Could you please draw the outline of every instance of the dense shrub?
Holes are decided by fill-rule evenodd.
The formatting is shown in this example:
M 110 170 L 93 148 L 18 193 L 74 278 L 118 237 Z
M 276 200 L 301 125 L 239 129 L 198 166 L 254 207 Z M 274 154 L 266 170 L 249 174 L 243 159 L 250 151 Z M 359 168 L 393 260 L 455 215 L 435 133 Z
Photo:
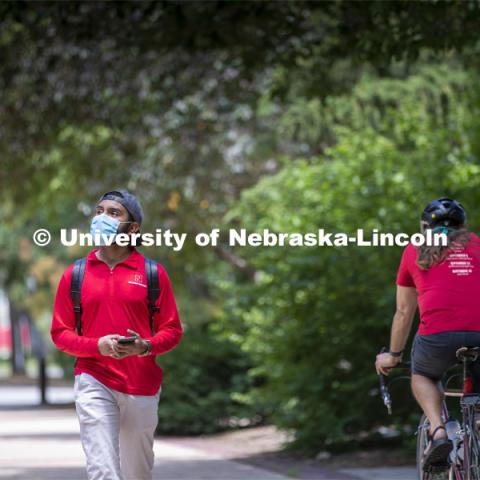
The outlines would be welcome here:
M 295 447 L 317 450 L 335 442 L 348 441 L 352 436 L 388 421 L 376 391 L 377 380 L 373 365 L 375 355 L 382 345 L 387 345 L 394 307 L 396 271 L 402 251 L 401 247 L 243 247 L 236 250 L 257 270 L 256 281 L 232 274 L 230 280 L 219 283 L 225 299 L 225 328 L 244 350 L 251 354 L 256 366 L 249 374 L 263 383 L 250 391 L 253 399 L 270 407 L 271 419 L 280 427 L 296 430 Z M 418 230 L 421 211 L 431 199 L 445 195 L 459 197 L 467 209 L 473 230 L 478 224 L 477 204 L 480 199 L 478 98 L 472 78 L 442 69 L 429 68 L 404 81 L 364 79 L 349 98 L 327 100 L 324 112 L 329 113 L 330 127 L 336 138 L 335 144 L 322 155 L 302 161 L 288 162 L 277 175 L 264 179 L 243 194 L 241 202 L 232 209 L 228 219 L 252 232 L 261 232 L 265 227 L 274 232 L 316 232 L 320 227 L 330 232 L 355 233 L 357 229 L 413 233 Z M 416 408 L 405 384 L 396 398 L 396 421 L 407 424 Z

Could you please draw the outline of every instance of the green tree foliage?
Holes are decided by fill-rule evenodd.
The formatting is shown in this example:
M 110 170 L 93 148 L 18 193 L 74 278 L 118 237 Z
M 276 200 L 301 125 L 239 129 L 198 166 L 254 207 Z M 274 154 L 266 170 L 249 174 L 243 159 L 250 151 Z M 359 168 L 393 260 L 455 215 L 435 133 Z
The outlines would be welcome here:
M 49 227 L 56 236 L 60 228 L 78 227 L 86 231 L 94 203 L 103 191 L 125 185 L 140 195 L 146 214 L 144 232 L 160 227 L 191 233 L 216 227 L 244 190 L 260 182 L 241 202 L 238 212 L 252 229 L 264 222 L 294 230 L 321 224 L 354 229 L 359 214 L 366 225 L 378 226 L 378 217 L 392 228 L 404 226 L 405 209 L 418 208 L 434 190 L 433 181 L 449 183 L 448 192 L 476 199 L 476 102 L 468 75 L 460 65 L 477 63 L 477 33 L 480 28 L 478 1 L 412 2 L 268 2 L 15 2 L 0 3 L 0 159 L 1 285 L 16 303 L 24 303 L 47 334 L 54 289 L 62 269 L 86 251 L 60 248 L 56 241 L 47 249 L 32 248 L 27 240 L 36 228 Z M 228 415 L 252 416 L 279 407 L 279 424 L 299 428 L 299 439 L 317 441 L 326 431 L 315 437 L 318 422 L 307 423 L 308 411 L 295 406 L 315 395 L 309 390 L 317 388 L 303 354 L 298 353 L 303 368 L 289 389 L 278 389 L 268 397 L 244 394 L 249 386 L 288 384 L 295 374 L 285 363 L 292 351 L 316 352 L 319 336 L 307 339 L 299 326 L 314 314 L 317 323 L 339 302 L 356 312 L 356 302 L 344 292 L 359 294 L 355 274 L 362 264 L 374 265 L 364 251 L 316 251 L 254 250 L 244 259 L 221 247 L 210 251 L 188 245 L 181 253 L 144 248 L 144 254 L 162 261 L 171 276 L 186 331 L 181 347 L 159 361 L 166 366 L 167 383 L 162 406 L 171 415 L 162 417 L 166 430 L 196 431 L 219 426 Z M 277 363 L 281 341 L 263 341 L 267 322 L 281 323 L 287 355 Z M 338 326 L 352 333 L 351 343 L 358 342 L 357 320 L 350 325 L 340 307 Z M 390 288 L 376 314 L 382 313 L 382 339 L 391 307 Z M 337 438 L 360 427 L 355 416 L 328 438 Z M 386 262 L 376 263 L 389 273 L 397 260 L 391 250 L 382 250 Z M 214 292 L 216 284 L 228 289 L 229 300 L 222 304 Z M 370 289 L 363 286 L 365 312 L 371 307 Z M 28 293 L 25 279 L 35 277 L 38 290 Z M 450 168 L 438 181 L 438 158 Z M 250 284 L 255 270 L 263 272 L 259 284 Z M 209 337 L 232 329 L 226 341 Z M 213 412 L 198 423 L 198 408 Z M 333 259 L 348 281 L 347 287 L 332 265 Z M 405 193 L 402 203 L 390 195 L 390 190 Z M 222 367 L 222 379 L 215 380 L 214 365 Z M 313 297 L 318 281 L 323 298 Z M 325 371 L 336 370 L 325 356 Z M 250 369 L 251 377 L 239 377 L 242 370 Z M 198 398 L 197 409 L 191 409 L 192 396 Z M 427 67 L 441 59 L 445 67 Z M 428 66 L 416 74 L 416 63 Z M 346 198 L 349 191 L 356 192 L 356 200 Z M 364 385 L 362 369 L 356 379 Z M 380 289 L 381 280 L 369 280 Z M 187 393 L 176 379 L 190 387 Z M 325 196 L 325 210 L 318 209 Z
M 259 129 L 252 112 L 273 70 L 276 74 L 270 91 L 279 99 L 293 91 L 322 98 L 331 92 L 348 91 L 365 63 L 384 75 L 390 75 L 392 58 L 398 61 L 417 58 L 425 47 L 434 53 L 474 48 L 480 24 L 478 1 L 416 2 L 213 2 L 86 2 L 53 3 L 5 2 L 0 7 L 0 87 L 2 94 L 0 110 L 2 170 L 0 195 L 12 197 L 29 215 L 39 204 L 37 197 L 41 190 L 48 197 L 70 193 L 72 183 L 87 194 L 96 195 L 107 172 L 111 183 L 129 182 L 133 187 L 149 193 L 166 205 L 172 192 L 179 192 L 186 212 L 196 209 L 202 200 L 210 202 L 209 217 L 266 171 L 262 157 L 254 154 L 257 136 L 264 138 L 271 128 Z M 22 195 L 9 180 L 12 176 L 23 179 Z M 158 207 L 158 214 L 172 218 L 171 210 Z M 220 184 L 214 191 L 209 187 L 212 178 Z M 198 219 L 186 218 L 204 225 L 202 211 Z M 99 183 L 89 181 L 93 172 Z
M 328 130 L 336 143 L 322 155 L 293 163 L 287 162 L 278 174 L 264 179 L 244 194 L 227 218 L 251 232 L 316 232 L 320 227 L 329 232 L 355 233 L 357 229 L 413 233 L 418 231 L 420 211 L 433 198 L 446 195 L 460 198 L 467 208 L 473 226 L 477 226 L 480 173 L 478 136 L 480 99 L 474 75 L 440 66 L 424 68 L 407 80 L 364 78 L 347 97 L 327 98 L 322 106 L 314 99 L 299 99 L 299 106 L 305 114 L 298 117 L 294 107 L 285 116 L 286 127 L 307 140 Z M 395 276 L 401 254 L 400 247 L 350 247 L 242 247 L 239 252 L 257 272 L 254 281 L 236 276 L 221 284 L 225 297 L 225 328 L 244 350 L 252 355 L 255 366 L 249 373 L 258 386 L 252 389 L 250 396 L 270 409 L 271 417 L 279 426 L 296 430 L 295 447 L 314 450 L 349 439 L 360 431 L 368 431 L 387 420 L 376 389 L 377 380 L 373 365 L 375 354 L 388 342 L 389 328 L 394 310 Z M 395 399 L 405 420 L 415 408 L 406 384 L 400 398 Z
M 185 336 L 180 345 L 170 354 L 158 358 L 158 362 L 164 370 L 165 380 L 162 389 L 162 396 L 159 408 L 159 420 L 158 431 L 163 433 L 192 434 L 212 433 L 227 429 L 254 424 L 262 420 L 261 412 L 247 404 L 240 402 L 241 394 L 245 394 L 249 386 L 249 378 L 245 376 L 245 371 L 252 367 L 249 357 L 232 342 L 220 339 L 205 325 L 195 325 L 185 331 Z

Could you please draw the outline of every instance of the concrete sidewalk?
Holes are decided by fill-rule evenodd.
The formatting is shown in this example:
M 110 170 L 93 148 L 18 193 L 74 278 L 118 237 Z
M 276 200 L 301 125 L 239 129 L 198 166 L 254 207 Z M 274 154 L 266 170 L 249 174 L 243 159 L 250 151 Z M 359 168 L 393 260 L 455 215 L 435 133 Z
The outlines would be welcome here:
M 79 428 L 73 404 L 61 406 L 61 403 L 73 401 L 73 390 L 67 386 L 50 387 L 47 397 L 49 401 L 58 405 L 47 407 L 38 407 L 39 399 L 38 392 L 34 386 L 24 386 L 0 385 L 0 479 L 17 480 L 86 480 L 84 454 L 80 443 Z M 376 468 L 372 469 L 350 468 L 328 473 L 328 470 L 310 471 L 306 468 L 299 472 L 285 471 L 280 467 L 269 470 L 240 461 L 234 461 L 220 449 L 211 448 L 208 444 L 186 445 L 171 438 L 156 438 L 154 449 L 156 458 L 153 479 L 160 480 L 283 480 L 295 478 L 314 480 L 416 480 L 415 470 L 411 468 Z
M 79 430 L 76 416 L 73 408 L 37 409 L 0 410 L 0 477 L 12 480 L 85 480 L 84 456 L 79 439 Z M 155 462 L 154 479 L 165 480 L 284 480 L 288 477 L 240 463 L 226 460 L 213 452 L 209 453 L 172 444 L 158 438 L 155 442 Z
M 412 467 L 397 467 L 395 468 L 357 468 L 343 469 L 341 471 L 350 475 L 353 475 L 357 478 L 367 480 L 418 480 L 416 469 Z

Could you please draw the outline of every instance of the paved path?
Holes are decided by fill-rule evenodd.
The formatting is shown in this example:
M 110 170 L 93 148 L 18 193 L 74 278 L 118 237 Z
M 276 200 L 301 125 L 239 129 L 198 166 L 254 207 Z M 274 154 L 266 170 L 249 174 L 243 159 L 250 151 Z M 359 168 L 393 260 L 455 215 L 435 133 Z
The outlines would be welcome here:
M 368 480 L 416 480 L 418 479 L 415 468 L 407 467 L 398 467 L 396 468 L 359 468 L 343 469 L 342 472 L 356 477 L 357 478 Z
M 72 391 L 70 387 L 52 387 L 47 394 L 48 401 L 59 404 L 55 407 L 41 408 L 37 407 L 39 396 L 35 388 L 26 386 L 0 386 L 0 480 L 86 480 L 83 451 L 80 444 L 78 422 L 73 408 L 59 405 L 72 400 Z M 295 478 L 299 473 L 291 472 L 276 473 L 241 462 L 230 460 L 223 454 L 210 449 L 192 448 L 166 438 L 155 439 L 155 457 L 154 480 L 283 480 Z M 308 472 L 300 473 L 299 478 L 315 480 L 416 480 L 414 469 L 346 469 L 332 474 L 322 473 L 308 474 Z
M 0 410 L 0 478 L 12 480 L 85 480 L 84 457 L 79 438 L 78 425 L 74 410 L 70 408 L 43 409 Z M 154 474 L 155 479 L 166 480 L 284 480 L 288 477 L 244 464 L 223 459 L 214 452 L 209 453 L 172 444 L 158 438 L 155 442 L 155 454 L 156 458 Z

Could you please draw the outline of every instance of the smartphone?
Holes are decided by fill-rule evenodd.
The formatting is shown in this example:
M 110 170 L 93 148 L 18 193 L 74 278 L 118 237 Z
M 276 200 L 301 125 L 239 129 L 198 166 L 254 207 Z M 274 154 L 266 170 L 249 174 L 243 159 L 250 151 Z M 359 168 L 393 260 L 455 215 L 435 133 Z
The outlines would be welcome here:
M 133 336 L 129 336 L 131 337 L 123 337 L 118 339 L 118 343 L 122 345 L 131 344 L 135 342 L 135 340 L 139 337 Z

